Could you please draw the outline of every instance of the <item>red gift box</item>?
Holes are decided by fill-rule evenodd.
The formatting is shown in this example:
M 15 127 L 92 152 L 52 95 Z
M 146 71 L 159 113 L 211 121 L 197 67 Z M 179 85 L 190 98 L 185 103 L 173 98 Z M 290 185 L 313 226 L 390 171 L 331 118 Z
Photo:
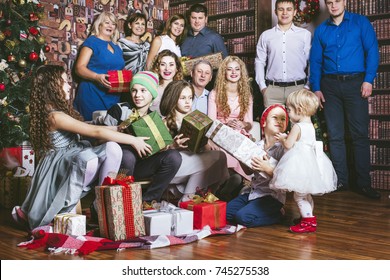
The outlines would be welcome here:
M 109 78 L 108 79 L 111 84 L 111 89 L 110 87 L 109 93 L 120 93 L 125 92 L 129 93 L 130 91 L 130 85 L 132 78 L 132 71 L 130 70 L 110 70 L 112 71 L 108 71 Z
M 107 177 L 102 186 L 99 186 L 95 188 L 100 235 L 115 241 L 121 241 L 140 236 L 145 235 L 145 231 L 144 220 L 142 210 L 142 194 L 141 185 L 138 183 L 132 183 L 132 181 L 120 180 L 111 179 Z
M 217 201 L 210 203 L 206 202 L 196 203 L 193 201 L 188 201 L 182 202 L 179 205 L 180 208 L 191 210 L 194 212 L 194 229 L 201 229 L 207 225 L 212 229 L 218 229 L 222 228 L 226 226 L 226 202 L 222 201 Z

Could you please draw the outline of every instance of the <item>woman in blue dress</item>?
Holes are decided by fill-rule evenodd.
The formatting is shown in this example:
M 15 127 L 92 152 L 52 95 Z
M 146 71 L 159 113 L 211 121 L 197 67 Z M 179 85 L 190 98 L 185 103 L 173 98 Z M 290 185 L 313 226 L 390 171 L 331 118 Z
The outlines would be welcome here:
M 78 88 L 74 102 L 74 106 L 81 114 L 86 121 L 92 120 L 92 113 L 97 110 L 106 110 L 120 101 L 120 94 L 107 93 L 111 86 L 106 73 L 110 70 L 123 70 L 125 65 L 123 57 L 123 53 L 117 42 L 119 38 L 119 33 L 117 23 L 117 19 L 114 14 L 107 12 L 102 12 L 95 21 L 92 28 L 91 35 L 85 41 L 81 47 L 81 50 L 75 66 L 75 73 L 82 78 Z

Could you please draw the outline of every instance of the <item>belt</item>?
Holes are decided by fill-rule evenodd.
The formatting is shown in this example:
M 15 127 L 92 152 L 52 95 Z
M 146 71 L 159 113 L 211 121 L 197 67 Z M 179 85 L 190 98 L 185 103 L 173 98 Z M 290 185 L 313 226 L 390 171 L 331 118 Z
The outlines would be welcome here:
M 333 74 L 329 74 L 323 75 L 327 78 L 334 79 L 340 81 L 344 81 L 351 80 L 363 77 L 364 75 L 364 73 L 357 73 L 353 74 L 349 74 L 341 75 Z
M 295 86 L 305 84 L 307 81 L 307 79 L 301 79 L 303 80 L 299 80 L 290 82 L 277 82 L 269 80 L 266 80 L 267 85 L 269 85 L 283 87 Z

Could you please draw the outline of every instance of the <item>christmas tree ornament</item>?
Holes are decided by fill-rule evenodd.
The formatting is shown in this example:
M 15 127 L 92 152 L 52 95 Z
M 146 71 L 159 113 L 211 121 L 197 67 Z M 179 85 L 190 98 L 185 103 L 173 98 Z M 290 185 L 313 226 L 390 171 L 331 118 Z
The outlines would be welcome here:
M 29 56 L 29 60 L 33 62 L 37 61 L 39 57 L 37 53 L 34 51 L 30 53 Z
M 39 20 L 38 15 L 34 13 L 30 13 L 29 15 L 30 21 L 38 21 Z
M 11 53 L 12 54 L 8 55 L 7 61 L 10 62 L 15 62 L 16 61 L 16 57 Z
M 3 19 L 3 15 L 4 17 L 3 13 L 3 12 L 4 11 L 0 10 L 0 20 Z
M 11 19 L 7 19 L 6 22 L 6 23 L 9 27 L 12 23 L 12 20 Z
M 6 37 L 10 37 L 12 34 L 12 33 L 10 29 L 7 29 L 3 31 L 3 32 Z
M 1 31 L 0 32 L 0 41 L 2 41 L 6 38 L 5 34 Z
M 27 32 L 22 30 L 21 29 L 19 38 L 21 41 L 25 41 L 28 37 L 27 33 L 25 33 Z
M 0 85 L 0 92 L 4 92 L 6 88 L 5 83 L 1 82 Z M 4 100 L 1 100 L 2 102 L 1 102 L 3 106 L 3 101 Z M 6 102 L 5 99 L 4 102 Z M 6 106 L 5 104 L 4 106 Z
M 16 72 L 15 73 L 12 69 L 8 68 L 6 70 L 7 75 L 9 78 L 12 84 L 14 85 L 19 82 L 20 79 L 19 78 Z
M 37 39 L 38 43 L 42 45 L 46 43 L 46 40 L 44 36 L 39 36 Z
M 50 50 L 50 46 L 49 45 L 45 45 L 43 49 L 45 53 L 46 52 L 49 52 Z
M 7 100 L 7 95 L 5 98 L 1 99 L 0 100 L 0 105 L 1 105 L 5 107 L 9 104 L 8 103 L 6 100 Z M 3 92 L 5 89 L 4 87 L 4 89 Z M 1 86 L 0 88 L 1 90 Z M 5 85 L 4 86 L 5 88 Z
M 27 64 L 26 60 L 22 59 L 20 59 L 18 63 L 18 65 L 22 68 L 26 68 Z
M 11 40 L 6 40 L 5 45 L 8 49 L 12 51 L 14 48 L 16 44 L 15 41 Z
M 39 34 L 39 30 L 34 26 L 31 26 L 28 31 L 29 31 L 30 34 L 34 36 L 38 35 Z

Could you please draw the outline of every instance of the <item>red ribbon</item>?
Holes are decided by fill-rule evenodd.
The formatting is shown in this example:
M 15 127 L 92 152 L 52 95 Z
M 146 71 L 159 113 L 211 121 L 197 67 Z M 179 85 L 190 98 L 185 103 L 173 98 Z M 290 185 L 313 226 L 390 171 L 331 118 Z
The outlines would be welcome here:
M 134 177 L 132 176 L 127 176 L 123 178 L 119 179 L 117 179 L 107 176 L 104 180 L 102 184 L 103 185 L 120 185 L 125 187 L 129 187 L 129 183 L 133 183 L 134 181 Z

